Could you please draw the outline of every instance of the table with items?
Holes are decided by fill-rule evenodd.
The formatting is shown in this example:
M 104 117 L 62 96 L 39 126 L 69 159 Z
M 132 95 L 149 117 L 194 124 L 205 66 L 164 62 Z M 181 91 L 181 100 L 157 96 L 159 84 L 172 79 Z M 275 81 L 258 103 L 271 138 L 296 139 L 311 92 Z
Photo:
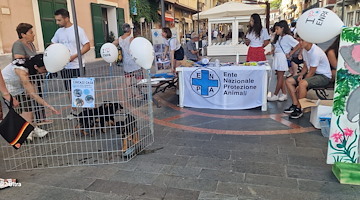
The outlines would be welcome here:
M 185 107 L 219 109 L 231 110 L 240 109 L 248 109 L 261 106 L 262 111 L 267 111 L 267 92 L 269 72 L 271 71 L 270 65 L 266 62 L 251 62 L 234 65 L 235 64 L 227 64 L 211 63 L 201 66 L 196 64 L 192 67 L 178 67 L 177 69 L 179 80 L 179 107 Z

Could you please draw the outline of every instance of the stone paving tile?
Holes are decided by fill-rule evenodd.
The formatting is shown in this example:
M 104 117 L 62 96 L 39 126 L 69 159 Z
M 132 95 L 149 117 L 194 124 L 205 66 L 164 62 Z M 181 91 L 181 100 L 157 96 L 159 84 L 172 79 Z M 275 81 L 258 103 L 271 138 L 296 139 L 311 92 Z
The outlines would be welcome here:
M 306 191 L 320 192 L 332 195 L 332 194 L 351 195 L 356 195 L 357 193 L 355 191 L 353 186 L 351 185 L 344 185 L 339 183 L 329 182 L 316 181 L 304 180 L 299 180 L 299 190 Z
M 199 156 L 213 158 L 224 159 L 226 160 L 230 158 L 230 151 L 226 150 L 219 150 L 207 147 L 205 148 L 187 147 L 182 147 L 177 153 L 177 155 L 194 156 Z
M 55 187 L 71 189 L 83 190 L 92 184 L 96 179 L 94 178 L 89 178 L 81 177 L 83 178 L 75 177 L 67 177 L 59 175 L 49 174 L 42 176 L 35 176 L 30 179 L 23 179 L 19 180 L 22 184 L 35 183 L 41 185 L 53 186 Z
M 134 189 L 130 191 L 130 196 L 135 199 L 145 198 L 152 199 L 161 199 L 165 196 L 166 192 L 166 188 L 152 185 L 137 184 L 135 188 Z
M 204 141 L 198 140 L 187 139 L 179 138 L 180 139 L 176 138 L 173 138 L 169 140 L 168 144 L 171 145 L 180 146 L 193 147 L 197 147 L 199 148 L 203 146 L 204 145 Z
M 234 165 L 233 166 L 233 170 L 236 172 L 246 173 L 259 174 L 265 175 L 276 176 L 285 177 L 285 165 L 269 163 L 254 162 L 250 162 L 246 161 L 247 162 L 239 161 L 235 161 Z
M 287 165 L 286 167 L 287 177 L 300 179 L 304 179 L 322 181 L 338 182 L 338 181 L 331 171 L 331 166 L 319 167 L 299 166 L 291 165 Z
M 241 135 L 214 135 L 214 138 L 213 136 L 212 141 L 222 141 L 233 142 L 238 143 L 236 142 L 243 143 L 251 143 L 251 144 L 255 143 L 260 144 L 261 140 L 261 136 L 257 136 Z
M 325 167 L 327 166 L 326 162 L 326 158 L 324 157 L 318 158 L 320 157 L 316 157 L 300 156 L 294 156 L 288 155 L 288 163 L 291 165 L 305 166 L 316 167 Z
M 316 131 L 312 132 L 299 134 L 295 134 L 293 137 L 295 138 L 295 142 L 297 147 L 311 147 L 316 148 L 323 147 L 327 147 L 328 139 L 329 138 L 325 138 L 322 136 L 320 131 Z
M 136 172 L 134 173 L 139 172 L 157 173 L 161 173 L 159 172 L 167 165 L 161 164 L 159 164 L 151 162 L 139 162 L 136 167 L 134 171 Z
M 213 192 L 200 192 L 200 194 L 198 200 L 238 200 L 238 197 L 236 195 L 232 195 L 220 194 Z
M 150 173 L 139 171 L 128 171 L 120 170 L 114 174 L 110 179 L 112 181 L 118 181 L 131 183 L 148 184 L 152 184 L 156 179 L 159 175 L 158 173 Z
M 203 147 L 210 147 L 214 149 L 225 150 L 239 151 L 248 152 L 264 152 L 277 154 L 278 152 L 278 147 L 273 145 L 262 145 L 254 143 L 233 142 L 231 141 L 216 141 L 212 140 L 212 141 L 206 143 Z
M 167 137 L 172 138 L 178 138 L 196 140 L 206 141 L 210 141 L 214 135 L 214 134 L 199 133 L 195 132 L 185 131 L 177 130 L 173 130 L 169 132 L 168 131 Z
M 202 169 L 200 174 L 199 178 L 204 179 L 214 180 L 224 182 L 229 182 L 240 183 L 244 182 L 245 174 L 243 173 L 232 172 L 228 171 L 224 171 L 208 169 Z
M 257 185 L 261 185 L 274 187 L 285 188 L 283 189 L 289 188 L 296 189 L 298 188 L 298 184 L 297 179 L 287 178 L 282 177 L 274 176 L 263 175 L 246 173 L 245 176 L 245 183 Z
M 155 150 L 154 154 L 155 153 L 164 154 L 175 155 L 181 147 L 181 146 L 170 145 L 162 144 L 154 144 L 150 146 L 146 149 L 149 150 Z
M 291 146 L 295 146 L 295 142 L 294 138 L 291 137 L 293 136 L 286 135 L 280 136 L 280 137 L 272 135 L 270 136 L 261 136 L 261 144 L 264 145 L 274 145 Z
M 88 200 L 124 200 L 128 198 L 126 195 L 121 195 L 113 194 L 106 194 L 98 192 L 88 191 L 84 191 L 83 194 L 86 198 Z
M 164 164 L 171 165 L 171 164 L 176 165 L 186 165 L 187 161 L 189 158 L 189 156 L 183 156 L 167 154 L 151 153 L 153 154 L 138 155 L 137 158 L 143 162 L 152 162 L 160 164 Z
M 279 154 L 283 154 L 295 156 L 313 157 L 325 158 L 325 154 L 323 152 L 321 148 L 311 148 L 299 147 L 295 147 L 279 146 Z
M 287 188 L 287 189 L 275 187 L 264 186 L 254 185 L 239 183 L 229 183 L 219 182 L 216 192 L 219 193 L 241 196 L 245 198 L 249 197 L 253 197 L 261 199 L 266 198 L 264 199 L 279 200 L 305 200 L 303 199 L 310 200 L 327 200 L 329 199 L 328 195 L 324 193 L 310 192 L 304 192 L 297 189 L 293 189 Z
M 156 179 L 153 184 L 157 186 L 162 187 L 170 186 L 173 188 L 185 189 L 201 191 L 215 191 L 218 182 L 216 181 L 208 180 L 204 179 L 188 178 L 170 175 L 159 175 Z
M 228 171 L 232 170 L 233 161 L 229 160 L 225 160 L 213 158 L 199 157 L 191 157 L 187 164 L 188 167 L 197 167 L 211 169 L 215 169 L 219 170 Z
M 87 188 L 85 190 L 89 191 L 93 191 L 107 194 L 112 193 L 118 194 L 119 195 L 123 195 L 130 196 L 131 192 L 137 188 L 138 184 L 122 182 L 118 181 L 111 181 L 99 179 L 98 179 L 94 182 Z
M 285 155 L 275 154 L 263 152 L 249 152 L 235 151 L 231 151 L 231 159 L 233 160 L 245 162 L 259 162 L 281 164 L 287 164 L 287 156 Z
M 178 176 L 185 177 L 197 178 L 199 175 L 202 169 L 202 168 L 195 167 L 179 166 L 175 166 L 167 165 L 162 169 L 161 173 L 163 174 L 172 175 Z
M 175 188 L 167 188 L 165 196 L 163 199 L 166 200 L 197 200 L 199 196 L 199 191 L 188 190 Z

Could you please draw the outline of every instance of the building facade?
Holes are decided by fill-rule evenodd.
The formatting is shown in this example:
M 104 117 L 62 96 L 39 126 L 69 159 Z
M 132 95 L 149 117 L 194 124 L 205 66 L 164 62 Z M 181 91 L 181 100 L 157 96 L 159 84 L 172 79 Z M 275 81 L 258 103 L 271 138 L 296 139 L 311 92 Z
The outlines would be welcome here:
M 35 39 L 34 44 L 38 52 L 43 52 L 45 48 L 49 45 L 51 39 L 58 27 L 55 22 L 54 15 L 54 11 L 61 8 L 69 9 L 71 21 L 73 15 L 70 0 L 0 0 L 0 58 L 0 66 L 2 67 L 10 62 L 12 45 L 18 38 L 16 31 L 17 25 L 22 22 L 34 25 Z M 75 1 L 75 5 L 78 24 L 85 30 L 86 34 L 90 41 L 91 49 L 85 56 L 87 61 L 92 61 L 99 56 L 99 50 L 102 44 L 109 40 L 112 35 L 115 39 L 121 32 L 120 25 L 125 22 L 131 23 L 128 0 L 82 0 L 80 1 Z

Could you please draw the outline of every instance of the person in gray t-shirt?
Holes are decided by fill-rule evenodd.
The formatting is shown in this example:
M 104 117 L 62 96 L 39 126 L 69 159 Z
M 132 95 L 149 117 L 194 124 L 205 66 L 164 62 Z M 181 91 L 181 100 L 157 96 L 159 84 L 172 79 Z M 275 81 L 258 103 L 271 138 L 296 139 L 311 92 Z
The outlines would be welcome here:
M 192 33 L 191 36 L 191 40 L 186 43 L 185 50 L 185 54 L 188 60 L 193 60 L 191 61 L 197 62 L 199 59 L 199 50 L 196 49 L 196 45 L 195 42 L 199 41 L 199 35 L 195 33 Z
M 17 26 L 16 30 L 18 35 L 19 40 L 18 40 L 13 44 L 12 49 L 12 60 L 16 59 L 25 58 L 29 58 L 36 55 L 36 51 L 35 47 L 33 43 L 35 38 L 35 35 L 32 29 L 34 27 L 30 24 L 25 23 L 21 23 Z

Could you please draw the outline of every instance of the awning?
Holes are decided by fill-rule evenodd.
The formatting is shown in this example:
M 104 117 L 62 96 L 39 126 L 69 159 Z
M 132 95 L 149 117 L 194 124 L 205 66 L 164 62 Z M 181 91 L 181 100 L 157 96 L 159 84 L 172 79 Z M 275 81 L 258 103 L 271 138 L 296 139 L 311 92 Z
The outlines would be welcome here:
M 174 17 L 170 14 L 165 12 L 165 21 L 170 21 L 170 22 L 174 21 Z M 158 11 L 158 14 L 161 15 L 161 11 Z

